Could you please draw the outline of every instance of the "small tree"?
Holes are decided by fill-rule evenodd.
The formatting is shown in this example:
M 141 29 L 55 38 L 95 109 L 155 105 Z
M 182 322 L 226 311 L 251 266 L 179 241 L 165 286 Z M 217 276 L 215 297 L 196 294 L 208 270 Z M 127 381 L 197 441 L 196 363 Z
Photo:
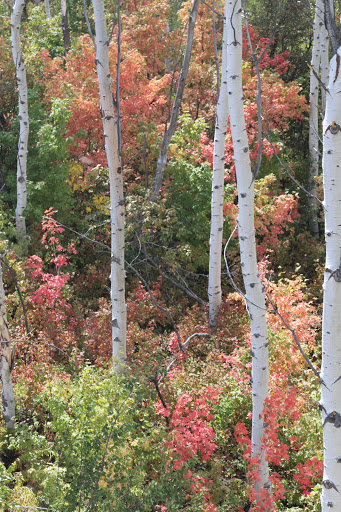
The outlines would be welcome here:
M 12 378 L 12 367 L 13 361 L 12 350 L 7 322 L 6 309 L 6 301 L 3 283 L 2 270 L 0 263 L 0 331 L 1 353 L 1 370 L 2 392 L 3 415 L 6 428 L 9 429 L 14 429 L 15 409 L 15 405 Z
M 326 23 L 330 38 L 332 56 L 330 61 L 328 93 L 326 97 L 326 108 L 323 126 L 323 166 L 325 214 L 326 254 L 324 285 L 322 336 L 321 400 L 320 406 L 322 411 L 324 448 L 324 470 L 321 502 L 322 512 L 326 512 L 330 510 L 341 510 L 341 473 L 340 469 L 341 455 L 341 411 L 340 407 L 341 385 L 341 251 L 341 157 L 340 153 L 341 137 L 341 75 L 340 71 L 341 53 L 341 40 L 339 28 L 336 26 L 333 2 L 325 0 Z
M 253 401 L 252 424 L 252 458 L 257 461 L 257 474 L 254 484 L 257 501 L 261 502 L 269 486 L 269 473 L 263 441 L 265 430 L 263 417 L 264 403 L 269 393 L 268 345 L 265 300 L 263 289 L 258 270 L 257 263 L 254 217 L 254 177 L 251 170 L 248 139 L 245 122 L 244 111 L 242 81 L 242 15 L 241 0 L 226 0 L 228 62 L 227 67 L 227 84 L 229 109 L 237 183 L 239 212 L 238 217 L 238 229 L 241 264 L 246 298 L 250 320 L 252 340 L 252 397 Z M 263 510 L 269 510 L 267 506 Z
M 25 0 L 16 0 L 13 6 L 11 16 L 11 31 L 12 53 L 15 66 L 18 90 L 19 104 L 19 116 L 20 125 L 18 146 L 17 167 L 17 196 L 16 219 L 16 224 L 17 236 L 20 241 L 26 233 L 26 226 L 24 213 L 27 203 L 26 177 L 29 127 L 27 88 L 26 71 L 20 43 L 20 27 L 22 15 L 25 5 Z
M 114 366 L 118 371 L 122 370 L 125 364 L 126 356 L 126 316 L 125 293 L 124 242 L 124 232 L 125 210 L 123 191 L 123 178 L 117 126 L 118 122 L 114 112 L 114 103 L 109 66 L 109 57 L 108 53 L 109 45 L 106 22 L 104 0 L 93 0 L 93 4 L 96 35 L 96 63 L 98 76 L 101 112 L 105 142 L 105 147 L 109 171 L 110 193 L 111 243 L 111 290 L 112 312 L 112 339 Z
M 214 139 L 213 163 L 211 212 L 210 252 L 208 293 L 209 299 L 209 318 L 211 327 L 215 329 L 216 323 L 216 318 L 222 298 L 221 283 L 221 264 L 222 248 L 223 226 L 224 175 L 225 167 L 225 148 L 226 132 L 228 116 L 227 72 L 227 52 L 226 11 L 225 13 L 222 46 L 222 69 L 221 82 L 216 113 L 216 119 Z

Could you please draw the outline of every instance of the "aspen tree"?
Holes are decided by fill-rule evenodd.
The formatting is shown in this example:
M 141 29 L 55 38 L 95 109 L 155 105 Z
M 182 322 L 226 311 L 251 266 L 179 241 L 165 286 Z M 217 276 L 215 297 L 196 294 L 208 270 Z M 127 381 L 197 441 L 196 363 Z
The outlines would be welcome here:
M 7 324 L 5 291 L 4 290 L 1 263 L 0 266 L 0 331 L 1 353 L 1 370 L 2 392 L 3 415 L 6 428 L 9 429 L 14 429 L 15 407 L 14 394 L 12 380 L 12 367 L 13 359 L 9 333 Z
M 99 86 L 100 103 L 105 142 L 105 147 L 109 171 L 110 193 L 111 243 L 111 290 L 112 312 L 112 332 L 113 360 L 114 368 L 118 371 L 123 370 L 126 359 L 126 309 L 125 302 L 124 231 L 125 211 L 123 189 L 123 178 L 118 139 L 117 120 L 114 113 L 114 103 L 109 66 L 109 41 L 107 31 L 104 2 L 103 0 L 93 0 L 96 37 L 96 62 Z
M 49 0 L 44 0 L 45 8 L 45 10 L 46 18 L 49 19 L 51 18 L 50 5 L 50 4 Z
M 308 197 L 310 208 L 310 214 L 309 225 L 312 236 L 317 239 L 319 238 L 318 210 L 315 198 L 316 194 L 316 184 L 315 179 L 318 175 L 319 163 L 319 78 L 318 80 L 321 61 L 321 52 L 322 48 L 321 44 L 322 28 L 324 25 L 324 7 L 323 0 L 317 0 L 316 3 L 313 30 L 313 45 L 310 72 L 310 102 L 309 125 L 309 147 L 310 161 L 309 184 L 309 190 L 312 195 Z
M 209 316 L 211 329 L 216 327 L 216 317 L 222 300 L 221 279 L 221 267 L 223 224 L 224 175 L 225 165 L 225 148 L 226 132 L 228 117 L 227 73 L 227 48 L 226 11 L 225 13 L 222 44 L 222 74 L 216 113 L 216 117 L 214 141 L 211 210 L 210 252 L 209 267 L 209 282 L 208 286 L 209 306 Z
M 259 480 L 254 483 L 256 495 L 260 495 L 264 489 L 269 489 L 269 471 L 262 442 L 264 435 L 264 426 L 262 414 L 264 407 L 264 402 L 268 395 L 269 384 L 268 355 L 268 342 L 264 293 L 258 270 L 257 263 L 254 218 L 254 181 L 251 169 L 248 141 L 244 113 L 242 81 L 242 17 L 241 0 L 226 0 L 227 34 L 228 53 L 227 58 L 227 74 L 228 102 L 237 182 L 239 211 L 238 216 L 238 230 L 242 271 L 251 329 L 252 341 L 252 398 L 253 402 L 252 425 L 252 457 L 259 459 Z
M 324 86 L 321 87 L 321 103 L 323 115 L 325 113 L 326 105 L 326 89 L 328 85 L 329 73 L 329 38 L 327 29 L 325 23 L 322 24 L 320 39 L 321 47 L 321 54 L 320 59 L 321 57 L 320 69 L 321 81 Z M 324 13 L 324 4 L 323 6 L 323 15 Z M 323 19 L 324 22 L 324 16 Z
M 323 125 L 323 171 L 325 214 L 326 264 L 325 265 L 322 334 L 321 400 L 320 405 L 322 413 L 324 452 L 324 469 L 321 502 L 321 512 L 332 510 L 341 511 L 341 405 L 340 401 L 341 391 L 341 233 L 341 96 L 341 75 L 340 71 L 341 53 L 341 36 L 335 22 L 334 7 L 332 2 L 325 1 L 326 23 L 331 43 L 331 57 L 329 69 L 329 80 L 325 114 Z
M 20 28 L 21 20 L 25 4 L 25 0 L 16 0 L 13 5 L 11 15 L 11 39 L 13 60 L 15 65 L 18 90 L 19 116 L 18 114 L 20 124 L 19 133 L 17 164 L 17 195 L 16 218 L 16 228 L 18 241 L 26 235 L 26 225 L 24 213 L 27 203 L 27 186 L 26 181 L 29 126 L 27 88 L 26 71 L 20 43 Z

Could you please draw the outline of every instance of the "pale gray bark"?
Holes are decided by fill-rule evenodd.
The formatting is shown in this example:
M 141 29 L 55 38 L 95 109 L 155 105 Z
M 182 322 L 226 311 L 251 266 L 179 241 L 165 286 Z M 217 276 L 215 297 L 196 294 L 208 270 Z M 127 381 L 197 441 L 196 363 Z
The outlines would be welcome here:
M 26 225 L 24 213 L 27 203 L 27 187 L 26 182 L 29 127 L 27 88 L 26 71 L 20 43 L 20 27 L 22 15 L 25 5 L 25 0 L 16 0 L 13 6 L 11 16 L 11 31 L 12 53 L 16 71 L 16 75 L 18 90 L 19 116 L 20 126 L 18 146 L 17 167 L 17 196 L 16 219 L 16 228 L 18 240 L 22 239 L 26 233 Z
M 265 450 L 262 441 L 265 432 L 263 418 L 264 401 L 268 396 L 269 389 L 268 348 L 267 328 L 264 293 L 258 270 L 257 263 L 254 218 L 254 181 L 251 169 L 247 132 L 245 123 L 242 82 L 242 12 L 240 0 L 227 0 L 228 66 L 227 78 L 228 92 L 228 100 L 237 182 L 239 211 L 238 218 L 238 230 L 240 249 L 241 264 L 250 321 L 252 340 L 252 398 L 253 402 L 252 423 L 252 457 L 259 459 L 259 480 L 254 485 L 257 495 L 269 487 L 269 473 L 268 464 L 265 458 Z
M 63 38 L 64 42 L 64 48 L 65 56 L 66 58 L 69 51 L 71 46 L 70 39 L 70 34 L 68 22 L 67 5 L 66 0 L 61 0 L 62 23 Z
M 321 60 L 320 67 L 321 81 L 327 89 L 329 77 L 329 39 L 328 32 L 324 22 L 321 29 L 321 34 L 320 38 L 321 44 Z M 323 114 L 325 113 L 326 105 L 326 91 L 324 87 L 321 87 L 322 107 Z
M 316 183 L 315 178 L 318 176 L 319 164 L 319 83 L 318 79 L 321 59 L 321 33 L 324 22 L 324 5 L 323 0 L 317 0 L 316 2 L 313 32 L 313 44 L 310 74 L 310 101 L 309 124 L 309 150 L 310 158 L 309 181 L 309 192 L 312 194 L 308 198 L 310 208 L 309 227 L 311 234 L 315 239 L 319 239 L 318 210 L 317 204 L 314 198 L 316 196 Z
M 106 22 L 104 0 L 93 0 L 96 36 L 96 62 L 99 85 L 100 103 L 104 134 L 106 154 L 108 162 L 110 187 L 111 240 L 111 285 L 113 364 L 117 372 L 123 370 L 126 360 L 126 316 L 125 293 L 124 244 L 124 231 L 125 211 L 123 191 L 123 178 L 121 162 L 119 151 L 117 124 L 114 113 L 114 106 L 109 65 L 109 42 Z
M 5 291 L 3 284 L 2 269 L 0 263 L 0 331 L 1 353 L 1 370 L 2 392 L 3 415 L 6 428 L 9 429 L 13 429 L 15 420 L 15 407 L 14 394 L 12 380 L 12 366 L 13 362 L 12 357 L 12 349 L 10 341 L 10 337 L 7 324 Z
M 209 263 L 209 281 L 208 285 L 209 307 L 209 315 L 210 325 L 213 330 L 216 326 L 216 318 L 222 300 L 221 279 L 222 239 L 223 233 L 223 211 L 224 189 L 225 155 L 225 148 L 226 132 L 228 117 L 227 65 L 227 45 L 226 22 L 226 12 L 225 15 L 222 45 L 222 70 L 221 81 L 217 106 L 214 142 L 211 206 L 210 258 Z
M 179 112 L 189 68 L 192 51 L 194 31 L 200 0 L 194 0 L 188 24 L 188 32 L 185 53 L 178 83 L 178 87 L 174 101 L 169 125 L 164 134 L 158 159 L 155 180 L 153 189 L 148 199 L 151 201 L 155 201 L 161 188 L 163 180 L 164 172 L 167 162 L 168 150 L 171 139 L 174 134 L 176 128 Z
M 51 18 L 50 8 L 50 4 L 49 0 L 44 0 L 45 8 L 45 10 L 46 18 L 49 19 Z

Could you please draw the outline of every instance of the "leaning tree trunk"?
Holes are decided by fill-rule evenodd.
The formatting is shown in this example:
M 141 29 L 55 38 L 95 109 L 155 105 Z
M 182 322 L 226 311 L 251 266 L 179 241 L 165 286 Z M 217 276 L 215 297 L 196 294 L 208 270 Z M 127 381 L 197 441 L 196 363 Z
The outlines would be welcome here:
M 20 124 L 17 161 L 17 196 L 16 219 L 16 228 L 18 241 L 26 235 L 26 225 L 24 213 L 27 203 L 27 191 L 26 184 L 29 125 L 27 90 L 26 72 L 20 42 L 20 27 L 22 15 L 25 5 L 25 0 L 16 0 L 13 6 L 11 17 L 11 29 L 12 53 L 16 71 L 16 76 L 18 89 L 19 117 Z
M 269 379 L 268 360 L 268 343 L 264 292 L 261 283 L 257 265 L 254 219 L 254 182 L 251 170 L 248 141 L 244 113 L 242 81 L 242 17 L 241 0 L 227 0 L 228 66 L 227 78 L 229 110 L 237 181 L 239 213 L 238 218 L 238 229 L 240 249 L 241 264 L 250 321 L 252 340 L 252 394 L 253 402 L 252 425 L 252 457 L 259 459 L 259 481 L 253 482 L 257 497 L 269 487 L 269 472 L 262 441 L 264 436 L 264 426 L 262 414 L 265 400 L 268 396 Z M 261 502 L 261 497 L 256 500 Z
M 324 455 L 324 471 L 321 503 L 322 507 L 322 512 L 326 512 L 332 509 L 336 511 L 341 510 L 341 408 L 340 400 L 341 392 L 341 236 L 341 97 L 341 75 L 340 71 L 341 47 L 339 47 L 336 54 L 331 58 L 330 67 L 329 93 L 326 97 L 326 109 L 323 127 L 323 168 L 325 215 L 326 261 L 324 283 L 324 298 L 322 332 L 321 406 L 323 423 Z
M 67 5 L 66 0 L 61 0 L 62 22 L 62 29 L 63 33 L 64 47 L 65 56 L 66 58 L 69 51 L 71 46 L 70 39 L 70 32 L 68 22 Z
M 1 370 L 2 392 L 3 415 L 6 428 L 9 429 L 14 429 L 15 413 L 15 405 L 12 378 L 12 366 L 13 362 L 12 355 L 12 350 L 7 323 L 5 291 L 4 290 L 1 263 L 0 265 L 0 331 L 1 353 Z
M 216 328 L 216 318 L 222 300 L 221 279 L 221 268 L 223 225 L 224 174 L 225 168 L 225 145 L 228 116 L 227 72 L 227 55 L 226 12 L 225 14 L 222 44 L 222 71 L 221 82 L 217 107 L 214 142 L 213 165 L 211 204 L 211 221 L 210 244 L 209 277 L 208 289 L 209 303 L 209 318 L 211 328 Z
M 168 128 L 165 131 L 163 138 L 157 163 L 157 169 L 153 189 L 148 199 L 151 201 L 155 201 L 158 195 L 162 185 L 164 173 L 167 162 L 169 144 L 175 132 L 184 90 L 189 68 L 191 58 L 195 26 L 200 0 L 194 0 L 193 6 L 191 12 L 188 23 L 188 29 L 185 53 L 179 78 L 177 90 L 173 105 L 172 112 Z
M 315 178 L 318 176 L 319 164 L 319 80 L 318 80 L 321 58 L 321 34 L 324 23 L 324 7 L 323 0 L 316 0 L 314 24 L 313 29 L 313 44 L 310 74 L 310 103 L 309 126 L 309 150 L 310 158 L 309 181 L 309 190 L 312 196 L 308 196 L 310 210 L 309 227 L 311 235 L 317 240 L 319 237 L 318 212 L 317 204 L 315 199 L 316 195 L 316 183 Z
M 115 119 L 108 50 L 109 46 L 105 14 L 104 0 L 93 0 L 96 36 L 96 61 L 99 85 L 100 103 L 109 173 L 110 190 L 111 240 L 111 289 L 112 311 L 112 331 L 113 361 L 114 367 L 118 372 L 124 369 L 126 358 L 126 310 L 125 301 L 124 230 L 125 212 L 123 190 L 123 178 L 118 143 L 117 121 Z

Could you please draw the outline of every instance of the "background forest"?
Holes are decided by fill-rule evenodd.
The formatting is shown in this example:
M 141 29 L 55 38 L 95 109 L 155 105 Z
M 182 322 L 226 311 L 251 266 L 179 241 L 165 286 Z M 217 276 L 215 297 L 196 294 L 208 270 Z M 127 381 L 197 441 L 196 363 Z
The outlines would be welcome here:
M 200 2 L 194 33 L 192 56 L 175 133 L 171 140 L 161 191 L 153 202 L 149 200 L 166 123 L 169 119 L 182 62 L 191 0 L 120 0 L 121 31 L 117 25 L 118 2 L 106 0 L 107 23 L 112 35 L 108 53 L 115 91 L 118 61 L 120 65 L 120 96 L 122 159 L 126 213 L 125 234 L 127 333 L 127 360 L 125 372 L 113 371 L 110 284 L 110 196 L 94 49 L 80 0 L 66 0 L 70 47 L 63 36 L 61 7 L 58 0 L 43 3 L 26 1 L 20 30 L 28 83 L 29 138 L 27 161 L 26 235 L 18 242 L 15 224 L 17 150 L 19 133 L 18 98 L 10 35 L 11 5 L 0 3 L 0 203 L 1 259 L 6 295 L 7 317 L 13 355 L 12 374 L 17 416 L 13 430 L 0 423 L 0 510 L 183 512 L 238 512 L 250 510 L 253 497 L 251 443 L 251 341 L 248 312 L 239 290 L 243 288 L 236 223 L 238 207 L 232 138 L 229 125 L 226 136 L 222 283 L 223 300 L 214 330 L 210 327 L 207 295 L 214 132 L 220 75 L 224 7 L 220 1 Z M 248 35 L 244 26 L 243 49 L 244 108 L 252 165 L 256 166 L 259 150 L 257 103 L 257 74 L 247 36 L 261 60 L 263 134 L 262 163 L 255 185 L 255 218 L 258 262 L 266 297 L 270 364 L 270 393 L 265 405 L 266 450 L 272 489 L 270 510 L 257 505 L 251 510 L 319 511 L 323 465 L 319 381 L 298 349 L 294 336 L 318 371 L 321 363 L 321 325 L 324 255 L 323 210 L 318 210 L 319 234 L 311 233 L 311 203 L 299 184 L 309 189 L 309 87 L 314 5 L 300 1 L 247 0 Z M 91 31 L 95 33 L 91 0 L 85 0 Z M 317 198 L 324 199 L 320 176 L 316 180 Z

